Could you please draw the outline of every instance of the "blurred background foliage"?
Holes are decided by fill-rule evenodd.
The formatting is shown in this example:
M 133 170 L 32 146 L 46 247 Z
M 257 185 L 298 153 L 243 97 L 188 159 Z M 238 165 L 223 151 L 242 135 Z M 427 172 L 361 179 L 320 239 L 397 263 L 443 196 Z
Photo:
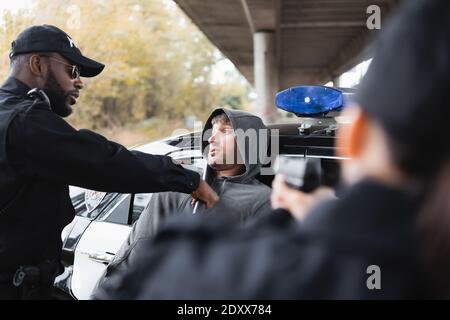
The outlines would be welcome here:
M 222 74 L 219 80 L 213 79 L 215 67 L 224 57 L 171 0 L 76 0 L 69 3 L 65 0 L 34 0 L 32 8 L 14 12 L 4 11 L 0 21 L 0 77 L 2 82 L 6 79 L 9 67 L 8 55 L 10 44 L 23 29 L 34 24 L 53 24 L 67 32 L 84 54 L 106 64 L 104 72 L 95 78 L 83 78 L 85 86 L 73 113 L 67 120 L 77 128 L 89 128 L 104 134 L 109 138 L 130 146 L 168 136 L 177 128 L 194 129 L 187 126 L 187 119 L 204 121 L 212 109 L 221 106 L 252 111 L 249 99 L 250 86 L 235 69 Z

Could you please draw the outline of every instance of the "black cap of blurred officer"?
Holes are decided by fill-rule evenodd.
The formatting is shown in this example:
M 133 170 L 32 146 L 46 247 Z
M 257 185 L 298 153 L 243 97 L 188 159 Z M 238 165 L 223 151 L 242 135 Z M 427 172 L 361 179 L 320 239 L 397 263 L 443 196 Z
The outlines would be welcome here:
M 414 0 L 404 2 L 402 14 L 383 27 L 382 36 L 375 41 L 374 57 L 366 75 L 361 83 L 360 89 L 355 99 L 366 113 L 380 124 L 386 132 L 394 162 L 406 172 L 426 176 L 433 173 L 448 156 L 450 143 L 448 137 L 447 123 L 450 119 L 450 0 L 434 0 L 418 1 Z

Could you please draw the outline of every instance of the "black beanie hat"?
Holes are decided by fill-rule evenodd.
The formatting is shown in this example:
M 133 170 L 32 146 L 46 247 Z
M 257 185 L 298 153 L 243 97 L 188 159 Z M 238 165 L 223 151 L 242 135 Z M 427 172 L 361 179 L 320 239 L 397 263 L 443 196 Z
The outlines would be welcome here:
M 435 169 L 449 154 L 450 136 L 446 127 L 450 117 L 450 0 L 411 0 L 404 2 L 397 15 L 392 18 L 387 25 L 382 25 L 381 33 L 374 43 L 374 58 L 356 94 L 355 100 L 369 116 L 377 121 L 387 133 L 395 159 L 401 167 L 419 174 Z

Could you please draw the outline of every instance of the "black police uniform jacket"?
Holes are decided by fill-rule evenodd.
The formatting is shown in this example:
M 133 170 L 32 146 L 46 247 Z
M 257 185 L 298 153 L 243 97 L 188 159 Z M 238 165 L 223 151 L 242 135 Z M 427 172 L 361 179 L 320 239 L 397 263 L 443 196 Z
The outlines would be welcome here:
M 68 184 L 100 191 L 131 193 L 174 191 L 189 193 L 195 190 L 199 183 L 199 175 L 173 163 L 170 157 L 152 155 L 128 150 L 124 147 L 88 130 L 76 130 L 52 111 L 48 104 L 27 97 L 28 87 L 17 79 L 10 77 L 0 89 L 0 272 L 13 272 L 22 264 L 35 265 L 47 259 L 58 260 L 61 252 L 61 230 L 74 218 L 74 210 L 69 195 Z
M 157 234 L 155 238 L 147 243 L 148 248 L 134 266 L 98 290 L 93 298 L 100 299 L 365 299 L 430 298 L 437 294 L 436 286 L 421 257 L 421 238 L 416 229 L 417 211 L 420 197 L 370 181 L 365 181 L 354 186 L 339 199 L 320 205 L 300 224 L 282 209 L 276 211 L 250 228 L 238 229 L 232 225 L 227 225 L 217 217 L 204 216 L 197 219 L 174 220 Z

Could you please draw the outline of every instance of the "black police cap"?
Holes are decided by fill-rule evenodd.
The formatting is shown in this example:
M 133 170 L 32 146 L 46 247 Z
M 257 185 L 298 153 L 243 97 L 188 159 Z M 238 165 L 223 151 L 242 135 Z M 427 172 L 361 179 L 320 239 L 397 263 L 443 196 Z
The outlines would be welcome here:
M 80 76 L 87 77 L 93 77 L 99 74 L 104 69 L 105 65 L 84 56 L 83 55 L 70 36 L 60 29 L 51 25 L 36 25 L 26 29 L 18 35 L 17 39 L 12 42 L 11 45 L 10 57 L 12 57 L 19 54 L 39 52 L 57 52 L 67 59 L 76 64 L 80 67 Z
M 396 135 L 404 141 L 410 141 L 419 135 L 419 131 L 426 131 L 426 136 L 430 139 L 446 134 L 447 128 L 446 124 L 450 116 L 449 100 L 450 70 L 450 0 L 415 0 L 405 1 L 398 12 L 381 31 L 380 35 L 373 45 L 374 51 L 374 58 L 361 84 L 355 99 L 367 113 L 378 119 L 387 131 Z M 442 125 L 437 124 L 437 120 L 442 121 Z
M 398 12 L 382 29 L 378 39 L 374 43 L 374 58 L 361 84 L 355 99 L 366 113 L 379 123 L 386 132 L 393 152 L 404 169 L 432 173 L 448 155 L 450 148 L 448 140 L 448 122 L 450 118 L 450 32 L 450 0 L 410 0 L 403 3 Z M 413 149 L 425 154 L 421 157 L 409 157 Z

